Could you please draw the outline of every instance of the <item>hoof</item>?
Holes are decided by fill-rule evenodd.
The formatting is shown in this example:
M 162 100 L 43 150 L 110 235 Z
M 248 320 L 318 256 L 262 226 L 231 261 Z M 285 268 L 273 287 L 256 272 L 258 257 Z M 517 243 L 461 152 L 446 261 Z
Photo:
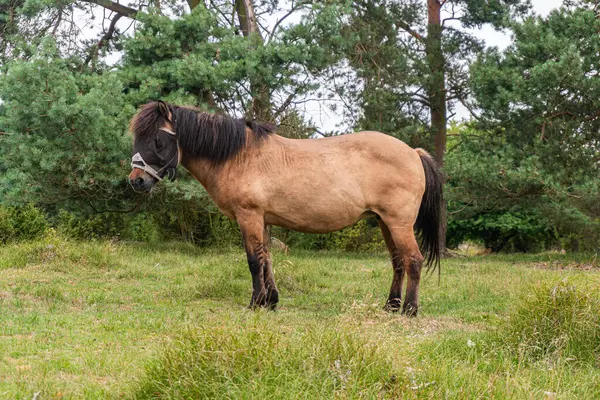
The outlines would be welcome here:
M 279 300 L 278 291 L 271 291 L 266 294 L 262 294 L 256 297 L 253 296 L 248 307 L 249 308 L 254 310 L 258 308 L 265 308 L 269 310 L 273 310 L 274 311 Z
M 277 305 L 277 303 L 266 303 L 260 304 L 251 302 L 249 306 L 248 305 L 248 309 L 255 311 L 259 309 L 265 309 L 269 311 L 276 311 Z
M 385 311 L 394 313 L 400 311 L 401 305 L 401 299 L 399 298 L 394 298 L 392 299 L 388 299 L 384 308 Z
M 257 297 L 252 297 L 250 303 L 248 307 L 249 309 L 256 310 L 257 308 L 264 307 L 266 304 L 266 299 L 264 295 Z
M 418 305 L 415 305 L 410 303 L 406 304 L 406 302 L 403 307 L 403 314 L 409 317 L 416 317 L 418 312 Z
M 265 306 L 270 310 L 275 312 L 277 304 L 279 301 L 279 297 L 278 292 L 277 290 L 273 290 L 269 292 L 268 292 Z

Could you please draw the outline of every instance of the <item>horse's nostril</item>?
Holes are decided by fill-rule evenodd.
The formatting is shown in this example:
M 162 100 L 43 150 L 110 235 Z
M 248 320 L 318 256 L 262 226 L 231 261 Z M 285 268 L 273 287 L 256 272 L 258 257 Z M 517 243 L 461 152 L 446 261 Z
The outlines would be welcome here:
M 129 182 L 132 187 L 136 188 L 140 188 L 143 184 L 144 180 L 140 177 L 138 177 L 134 179 L 129 179 Z
M 134 182 L 134 186 L 138 188 L 142 187 L 144 183 L 144 181 L 141 177 L 137 177 Z

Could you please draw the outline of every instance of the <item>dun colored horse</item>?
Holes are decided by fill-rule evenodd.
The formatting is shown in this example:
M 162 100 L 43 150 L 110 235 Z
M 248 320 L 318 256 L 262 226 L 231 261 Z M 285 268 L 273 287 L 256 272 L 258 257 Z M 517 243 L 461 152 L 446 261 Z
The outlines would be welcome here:
M 250 305 L 274 308 L 279 299 L 268 248 L 267 226 L 276 225 L 303 232 L 322 233 L 340 230 L 365 217 L 376 217 L 391 256 L 393 268 L 393 280 L 386 308 L 391 311 L 401 311 L 412 316 L 417 314 L 419 284 L 424 258 L 419 249 L 415 233 L 419 235 L 428 265 L 439 266 L 439 233 L 442 186 L 439 168 L 427 152 L 421 149 L 413 149 L 398 139 L 378 132 L 363 132 L 321 139 L 292 140 L 276 135 L 273 126 L 222 115 L 215 115 L 158 101 L 144 105 L 130 123 L 134 138 L 132 169 L 128 179 L 135 190 L 150 191 L 155 183 L 166 177 L 175 179 L 177 164 L 181 163 L 204 187 L 221 211 L 240 225 L 252 279 L 253 290 Z M 403 282 L 406 273 L 407 279 L 406 296 L 401 304 Z

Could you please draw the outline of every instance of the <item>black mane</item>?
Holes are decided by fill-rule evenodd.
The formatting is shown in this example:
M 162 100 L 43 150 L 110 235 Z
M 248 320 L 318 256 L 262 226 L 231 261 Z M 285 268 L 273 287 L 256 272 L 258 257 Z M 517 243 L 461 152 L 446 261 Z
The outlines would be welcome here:
M 191 108 L 168 105 L 173 117 L 173 124 L 182 152 L 187 157 L 208 159 L 216 165 L 223 163 L 238 154 L 247 144 L 247 127 L 254 133 L 255 143 L 267 137 L 275 131 L 274 125 L 253 121 L 249 121 L 244 118 L 236 119 L 223 114 L 212 114 Z M 136 138 L 154 136 L 167 120 L 161 115 L 156 102 L 151 102 L 144 106 L 132 121 L 131 130 Z

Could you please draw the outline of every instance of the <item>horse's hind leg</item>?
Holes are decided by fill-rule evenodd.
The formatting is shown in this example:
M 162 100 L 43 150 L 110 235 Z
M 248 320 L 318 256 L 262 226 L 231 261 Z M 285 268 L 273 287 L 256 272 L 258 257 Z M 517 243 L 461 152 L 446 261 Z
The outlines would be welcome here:
M 386 303 L 385 310 L 392 312 L 396 312 L 400 310 L 404 277 L 404 267 L 400 253 L 395 244 L 389 229 L 378 215 L 377 220 L 390 255 L 393 269 L 393 279 L 388 299 Z
M 266 305 L 270 308 L 274 310 L 279 299 L 278 291 L 275 282 L 270 252 L 268 250 L 268 244 L 270 244 L 269 230 L 267 225 L 265 226 L 263 234 L 264 248 L 265 254 L 266 252 L 265 262 L 263 266 L 263 275 L 266 292 Z
M 403 268 L 407 276 L 407 284 L 406 293 L 403 305 L 403 313 L 409 316 L 416 316 L 418 311 L 418 296 L 421 270 L 424 259 L 419 249 L 414 233 L 413 225 L 404 226 L 393 225 L 388 222 L 387 224 L 402 261 Z

